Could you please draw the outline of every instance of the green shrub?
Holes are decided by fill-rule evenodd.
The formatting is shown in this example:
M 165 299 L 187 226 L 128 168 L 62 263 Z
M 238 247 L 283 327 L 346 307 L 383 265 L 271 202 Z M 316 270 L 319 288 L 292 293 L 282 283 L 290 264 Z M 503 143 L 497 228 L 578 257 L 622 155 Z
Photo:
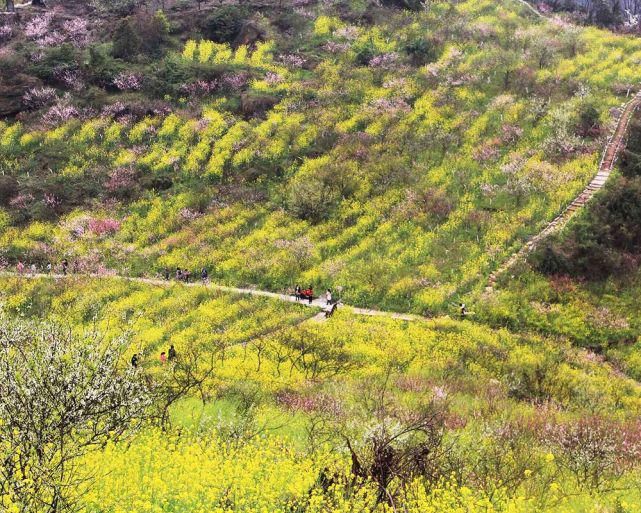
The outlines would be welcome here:
M 545 274 L 565 274 L 595 280 L 602 279 L 611 275 L 624 274 L 636 268 L 641 257 L 641 178 L 620 178 L 616 183 L 605 191 L 585 215 L 574 224 L 571 235 L 564 239 L 554 239 L 547 241 L 532 258 L 537 268 Z
M 115 30 L 113 38 L 112 55 L 117 58 L 123 59 L 128 61 L 132 60 L 140 53 L 142 42 L 135 28 L 133 20 L 131 17 L 127 17 L 119 22 Z
M 287 203 L 291 212 L 298 217 L 315 223 L 327 219 L 340 202 L 354 193 L 356 186 L 355 178 L 349 165 L 332 161 L 327 156 L 318 159 L 308 160 L 301 168 L 293 179 L 289 187 Z
M 212 12 L 203 22 L 203 31 L 206 38 L 219 43 L 232 43 L 238 36 L 242 28 L 246 14 L 245 10 L 239 6 L 228 5 L 219 8 Z
M 620 169 L 625 176 L 630 177 L 641 176 L 641 120 L 636 119 L 631 122 L 628 134 L 628 139 L 626 149 L 622 152 L 620 164 Z
M 78 58 L 76 49 L 70 43 L 65 43 L 58 46 L 50 48 L 45 51 L 42 59 L 32 64 L 30 71 L 33 74 L 46 81 L 50 81 L 55 80 L 55 72 L 62 69 L 72 69 L 77 67 Z
M 391 7 L 396 7 L 405 9 L 413 11 L 420 11 L 424 7 L 425 1 L 423 0 L 383 0 L 382 3 L 383 5 Z
M 436 61 L 439 55 L 439 49 L 435 41 L 424 38 L 418 38 L 408 42 L 404 48 L 405 52 L 410 56 L 415 65 L 424 65 Z
M 105 88 L 111 87 L 113 79 L 123 68 L 122 64 L 114 59 L 110 53 L 107 45 L 93 45 L 89 47 L 89 60 L 86 68 L 86 72 L 89 78 L 90 82 L 98 86 Z

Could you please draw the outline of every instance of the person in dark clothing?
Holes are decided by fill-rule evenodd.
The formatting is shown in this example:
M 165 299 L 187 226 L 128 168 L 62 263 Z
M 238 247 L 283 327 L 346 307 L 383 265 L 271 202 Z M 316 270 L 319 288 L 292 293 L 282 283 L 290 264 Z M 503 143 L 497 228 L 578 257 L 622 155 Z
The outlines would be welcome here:
M 139 359 L 138 355 L 136 354 L 134 354 L 131 359 L 131 363 L 132 367 L 136 368 L 138 367 Z
M 67 259 L 63 259 L 62 262 L 62 269 L 63 275 L 67 275 L 68 266 L 68 262 Z
M 173 361 L 177 358 L 177 354 L 174 345 L 172 344 L 169 349 L 168 352 L 168 359 L 169 361 Z
M 208 272 L 206 268 L 202 268 L 201 273 L 201 279 L 205 284 L 208 280 L 209 276 L 208 277 Z
M 336 310 L 338 306 L 338 304 L 337 302 L 332 304 L 332 306 L 325 310 L 325 318 L 329 318 L 333 315 Z
M 301 289 L 300 285 L 296 284 L 294 292 L 295 292 L 295 297 L 296 301 L 300 301 L 302 289 Z
M 308 289 L 308 296 L 309 304 L 312 304 L 313 298 L 313 287 L 311 284 Z
M 459 306 L 460 317 L 463 319 L 464 319 L 468 312 L 467 311 L 466 305 L 464 303 L 460 303 Z
M 170 273 L 168 269 L 169 268 L 164 268 L 163 275 L 163 276 L 166 281 L 169 281 L 170 277 Z
M 175 274 L 176 280 L 181 281 L 183 277 L 183 273 L 181 269 L 181 268 L 178 267 Z

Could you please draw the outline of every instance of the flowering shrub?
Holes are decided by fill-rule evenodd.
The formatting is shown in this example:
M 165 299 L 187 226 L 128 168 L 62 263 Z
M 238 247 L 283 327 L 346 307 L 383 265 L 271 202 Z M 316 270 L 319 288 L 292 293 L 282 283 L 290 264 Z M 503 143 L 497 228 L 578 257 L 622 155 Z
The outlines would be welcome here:
M 343 53 L 348 51 L 350 47 L 350 43 L 340 43 L 333 41 L 329 41 L 324 44 L 322 48 L 327 51 L 334 54 L 339 53 Z
M 309 413 L 320 412 L 336 417 L 340 416 L 342 412 L 340 402 L 328 395 L 324 394 L 320 394 L 302 395 L 298 393 L 289 391 L 277 394 L 276 399 L 278 404 L 289 410 Z
M 52 103 L 56 100 L 57 97 L 55 89 L 48 87 L 39 87 L 30 89 L 24 94 L 22 100 L 24 105 L 29 109 L 36 110 Z
M 183 208 L 180 210 L 180 214 L 181 218 L 187 221 L 192 221 L 202 217 L 203 214 L 200 212 L 192 210 L 188 208 Z
M 136 183 L 136 173 L 131 167 L 121 167 L 112 171 L 104 185 L 106 190 L 111 193 L 124 192 L 132 189 Z
M 13 35 L 13 30 L 11 26 L 7 25 L 0 25 L 0 41 L 3 42 L 7 41 L 11 39 Z
M 282 76 L 276 73 L 270 72 L 268 72 L 265 77 L 265 81 L 270 85 L 275 85 L 283 82 L 283 80 L 284 80 Z
M 60 67 L 53 70 L 54 77 L 67 87 L 75 91 L 79 91 L 84 88 L 85 85 L 80 70 L 76 69 L 72 69 L 64 67 Z
M 180 88 L 181 91 L 191 97 L 196 97 L 196 98 L 208 95 L 217 90 L 220 84 L 218 80 L 204 81 L 206 80 L 199 80 L 191 83 L 181 85 Z M 232 86 L 233 90 L 241 87 L 241 85 Z
M 58 197 L 51 193 L 45 193 L 43 199 L 46 206 L 51 209 L 55 209 L 61 205 L 61 201 Z
M 399 54 L 395 52 L 390 52 L 373 57 L 369 62 L 369 66 L 373 68 L 379 68 L 388 70 L 394 68 L 398 64 L 399 60 Z
M 247 85 L 249 81 L 249 74 L 245 73 L 228 73 L 223 76 L 221 82 L 225 86 L 233 91 L 241 89 Z
M 142 86 L 142 78 L 139 74 L 127 72 L 121 72 L 113 79 L 113 83 L 116 88 L 122 91 L 134 91 L 139 90 Z
M 285 65 L 292 68 L 302 68 L 305 64 L 307 62 L 305 58 L 299 55 L 295 54 L 287 54 L 279 56 L 279 60 Z
M 33 202 L 35 198 L 31 194 L 27 193 L 28 194 L 19 194 L 11 199 L 9 202 L 10 206 L 19 209 L 25 209 Z
M 555 446 L 560 450 L 563 464 L 572 474 L 579 485 L 590 490 L 599 490 L 612 485 L 614 479 L 620 477 L 628 470 L 641 464 L 641 424 L 637 423 L 627 425 L 597 417 L 580 418 L 578 421 L 546 425 L 543 435 L 545 441 Z
M 73 18 L 63 22 L 62 28 L 66 36 L 67 40 L 71 41 L 76 46 L 83 46 L 87 44 L 88 40 L 88 20 L 78 17 Z
M 372 110 L 377 114 L 395 114 L 401 112 L 407 113 L 411 111 L 411 107 L 402 99 L 394 99 L 380 98 L 382 99 L 373 100 L 371 103 Z
M 62 102 L 60 102 L 50 108 L 42 117 L 44 124 L 54 127 L 59 125 L 79 116 L 79 111 L 73 106 Z
M 113 234 L 120 230 L 121 224 L 119 221 L 109 218 L 102 219 L 92 219 L 88 222 L 87 226 L 90 231 L 94 234 L 100 236 Z
M 31 20 L 27 22 L 24 28 L 24 33 L 26 37 L 40 42 L 45 45 L 43 38 L 47 37 L 51 33 L 50 26 L 54 16 L 54 12 L 49 12 L 33 17 Z

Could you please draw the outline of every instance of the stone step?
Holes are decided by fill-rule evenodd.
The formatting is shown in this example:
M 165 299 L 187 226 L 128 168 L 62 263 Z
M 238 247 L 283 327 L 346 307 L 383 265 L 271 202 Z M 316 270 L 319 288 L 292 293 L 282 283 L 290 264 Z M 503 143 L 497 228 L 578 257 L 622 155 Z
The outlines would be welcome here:
M 489 279 L 490 286 L 486 287 L 486 291 L 492 291 L 498 275 L 506 271 L 522 256 L 533 250 L 538 242 L 558 227 L 563 225 L 577 210 L 581 208 L 606 184 L 622 145 L 623 139 L 627 131 L 629 122 L 633 113 L 641 103 L 641 91 L 640 89 L 630 101 L 622 106 L 623 110 L 619 118 L 616 128 L 603 153 L 603 157 L 596 174 L 590 182 L 580 194 L 567 206 L 565 210 L 552 221 L 537 235 L 533 237 L 515 254 L 504 263 Z

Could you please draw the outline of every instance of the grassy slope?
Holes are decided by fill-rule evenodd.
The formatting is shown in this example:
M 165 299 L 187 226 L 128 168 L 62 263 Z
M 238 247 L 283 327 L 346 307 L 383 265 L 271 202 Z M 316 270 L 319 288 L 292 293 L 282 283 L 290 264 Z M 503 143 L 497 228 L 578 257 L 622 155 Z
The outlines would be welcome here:
M 578 112 L 589 104 L 598 108 L 604 135 L 610 124 L 608 109 L 622 102 L 612 90 L 634 82 L 633 64 L 641 51 L 638 41 L 591 29 L 562 28 L 521 15 L 522 8 L 512 3 L 466 2 L 453 7 L 437 3 L 429 12 L 413 15 L 392 11 L 374 26 L 339 32 L 347 23 L 331 16 L 306 22 L 302 29 L 301 53 L 313 64 L 309 70 L 286 69 L 267 54 L 238 63 L 205 63 L 203 69 L 246 70 L 258 77 L 270 70 L 283 76 L 276 86 L 257 79 L 249 88 L 249 93 L 275 95 L 281 101 L 262 119 L 240 120 L 234 95 L 201 108 L 178 109 L 174 116 L 149 118 L 133 127 L 107 118 L 68 123 L 50 132 L 6 125 L 1 132 L 6 171 L 19 177 L 22 185 L 51 181 L 68 187 L 97 181 L 96 200 L 108 201 L 110 194 L 101 182 L 115 168 L 132 165 L 142 181 L 169 178 L 174 186 L 164 193 L 149 193 L 131 205 L 124 201 L 77 211 L 54 223 L 34 223 L 25 229 L 6 227 L 1 238 L 7 257 L 42 261 L 67 256 L 90 268 L 101 264 L 134 274 L 153 273 L 165 267 L 209 267 L 216 281 L 280 289 L 299 281 L 338 288 L 351 303 L 424 312 L 444 310 L 448 303 L 483 285 L 484 277 L 524 238 L 553 216 L 593 174 L 603 140 L 577 137 Z M 425 33 L 439 56 L 435 64 L 413 65 L 404 47 Z M 88 227 L 90 219 L 115 215 L 123 223 L 118 233 L 96 236 Z M 312 222 L 295 216 L 301 199 L 310 197 L 311 207 L 326 206 L 328 218 Z M 382 69 L 358 63 L 364 51 L 368 55 L 399 54 L 399 60 Z M 22 176 L 34 151 L 39 155 L 56 155 L 43 172 Z M 348 49 L 338 54 L 327 51 L 327 41 L 347 45 Z M 577 146 L 572 150 L 557 148 L 556 134 Z M 41 188 L 32 195 L 37 204 L 43 192 Z
M 547 163 L 550 137 L 565 122 L 572 132 L 578 109 L 586 102 L 594 102 L 606 127 L 609 108 L 620 102 L 612 87 L 633 81 L 633 64 L 641 47 L 636 41 L 589 29 L 572 34 L 516 15 L 520 8 L 510 3 L 466 2 L 447 12 L 443 6 L 414 18 L 399 14 L 380 22 L 376 52 L 392 51 L 413 30 L 442 38 L 442 57 L 430 68 L 411 66 L 383 71 L 355 65 L 354 51 L 338 57 L 321 49 L 330 35 L 308 35 L 306 51 L 318 62 L 312 71 L 284 71 L 283 101 L 267 118 L 244 124 L 226 101 L 203 113 L 194 108 L 178 110 L 178 119 L 152 118 L 147 123 L 166 135 L 136 137 L 134 128 L 106 118 L 46 132 L 1 127 L 2 168 L 32 188 L 45 175 L 24 176 L 22 166 L 35 154 L 59 156 L 52 173 L 59 182 L 81 183 L 127 162 L 133 147 L 143 156 L 137 161 L 143 176 L 171 176 L 174 186 L 164 193 L 148 192 L 135 203 L 85 207 L 55 222 L 12 227 L 15 218 L 2 226 L 2 246 L 10 260 L 22 256 L 38 261 L 65 256 L 82 260 L 89 270 L 101 263 L 138 275 L 168 266 L 210 266 L 215 280 L 280 288 L 299 280 L 345 287 L 344 294 L 351 302 L 420 311 L 445 309 L 449 300 L 482 288 L 484 277 L 509 251 L 515 240 L 533 232 L 585 183 L 595 167 L 600 141 L 585 140 L 585 150 Z M 183 403 L 174 412 L 189 428 L 181 438 L 149 431 L 130 448 L 115 447 L 87 460 L 89 467 L 111 472 L 85 499 L 93 511 L 209 511 L 213 506 L 238 510 L 289 508 L 305 502 L 310 485 L 331 458 L 326 454 L 300 452 L 282 440 L 301 440 L 306 422 L 318 411 L 287 408 L 283 393 L 339 404 L 347 419 L 358 423 L 362 391 L 394 369 L 390 397 L 408 409 L 442 385 L 448 391 L 456 426 L 450 432 L 470 459 L 489 460 L 483 449 L 503 443 L 496 433 L 505 422 L 548 416 L 569 420 L 594 414 L 623 419 L 640 414 L 641 400 L 638 384 L 587 352 L 573 348 L 565 337 L 587 329 L 588 315 L 573 303 L 565 314 L 541 330 L 565 336 L 523 335 L 443 318 L 417 323 L 352 317 L 340 311 L 330 324 L 304 321 L 310 311 L 265 300 L 247 299 L 176 285 L 166 289 L 108 280 L 66 282 L 1 280 L 0 297 L 9 313 L 31 317 L 48 316 L 83 330 L 95 324 L 108 334 L 130 329 L 133 335 L 132 351 L 144 351 L 147 371 L 161 374 L 155 355 L 172 342 L 180 348 L 228 349 L 212 384 L 221 396 L 205 413 L 222 416 L 213 430 L 233 424 L 237 396 L 248 388 L 260 391 L 260 418 L 293 425 L 239 450 L 228 449 L 228 440 L 192 439 L 188 431 L 202 420 L 194 403 Z M 288 189 L 304 173 L 323 173 L 302 163 L 326 154 L 358 177 L 356 191 L 332 208 L 330 218 L 315 224 L 295 218 L 287 201 Z M 183 166 L 198 141 L 217 147 L 221 140 L 185 120 L 215 117 L 214 110 L 246 130 L 247 161 L 229 156 L 221 176 L 211 175 L 209 152 L 193 172 Z M 613 510 L 617 495 L 632 504 L 639 501 L 626 480 L 627 492 L 589 497 L 584 492 L 549 507 L 549 511 Z M 345 364 L 337 374 L 327 371 L 311 378 L 310 370 L 290 365 L 301 337 L 321 349 L 319 362 Z M 529 162 L 517 174 L 530 184 L 518 205 L 507 189 L 502 165 L 515 160 L 515 151 Z M 370 109 L 373 98 L 404 96 L 413 110 L 381 116 Z M 517 285 L 499 306 L 520 317 L 536 307 Z M 90 218 L 122 218 L 122 228 L 113 235 L 97 236 L 88 229 Z M 312 94 L 320 103 L 308 105 L 293 122 L 279 116 L 280 109 Z M 635 312 L 632 299 L 602 296 L 617 314 Z M 534 42 L 543 37 L 553 50 L 540 70 Z M 518 494 L 533 494 L 549 477 L 543 469 L 532 486 L 525 484 Z M 528 279 L 536 302 L 549 285 L 538 277 Z M 405 77 L 409 93 L 382 87 L 383 82 Z M 524 83 L 504 76 L 500 57 L 507 57 L 507 69 L 527 75 Z M 505 123 L 524 131 L 514 140 L 500 141 Z M 433 508 L 442 512 L 465 500 L 457 493 Z M 229 189 L 251 190 L 254 203 L 229 195 Z M 551 449 L 538 440 L 533 453 L 542 463 Z M 549 95 L 551 102 L 537 122 L 538 99 Z M 566 475 L 560 485 L 570 495 L 578 491 Z M 499 186 L 490 198 L 479 191 L 483 183 Z M 332 510 L 367 507 L 353 499 Z M 568 42 L 577 36 L 577 56 L 570 58 Z M 332 143 L 318 142 L 321 131 L 330 131 Z M 486 145 L 489 159 L 481 160 L 474 151 Z M 509 511 L 532 511 L 533 506 L 520 504 Z M 415 511 L 429 511 L 427 502 L 417 502 Z M 192 221 L 182 209 L 204 214 Z M 476 501 L 466 511 L 487 511 Z M 442 198 L 453 209 L 442 217 Z M 179 158 L 167 167 L 163 153 Z M 363 39 L 373 36 L 371 29 L 360 29 Z M 533 328 L 532 324 L 515 322 L 513 328 Z M 312 142 L 296 138 L 310 130 Z M 279 367 L 277 354 L 291 358 Z M 257 73 L 275 64 L 262 62 Z M 203 423 L 206 432 L 217 419 Z M 576 289 L 562 292 L 576 298 Z M 99 201 L 109 196 L 98 190 Z M 551 410 L 534 405 L 543 401 Z
M 90 491 L 86 499 L 95 511 L 109 511 L 112 499 L 137 512 L 146 504 L 182 512 L 225 502 L 221 478 L 235 492 L 231 503 L 241 510 L 271 500 L 280 505 L 303 499 L 320 469 L 330 464 L 342 467 L 343 461 L 319 448 L 310 451 L 307 435 L 310 420 L 324 419 L 330 405 L 336 422 L 349 432 L 373 421 L 364 405 L 380 392 L 380 383 L 387 381 L 387 397 L 397 412 L 410 411 L 439 390 L 445 390 L 450 404 L 448 436 L 464 460 L 473 467 L 476 458 L 491 458 L 488 452 L 498 441 L 504 425 L 526 437 L 536 436 L 538 422 L 566 421 L 594 415 L 624 420 L 636 417 L 641 410 L 641 391 L 638 384 L 616 373 L 612 368 L 564 342 L 537 336 L 525 337 L 445 318 L 418 322 L 356 317 L 341 311 L 327 324 L 307 319 L 310 311 L 297 305 L 255 298 L 244 299 L 195 287 L 146 285 L 105 278 L 100 280 L 2 279 L 0 297 L 6 313 L 35 318 L 47 317 L 80 330 L 97 329 L 111 336 L 124 330 L 132 332 L 131 352 L 142 352 L 144 370 L 159 379 L 166 370 L 157 362 L 157 353 L 173 342 L 183 355 L 193 347 L 216 354 L 225 346 L 224 359 L 218 359 L 216 375 L 206 386 L 215 392 L 215 401 L 205 407 L 190 399 L 174 408 L 174 419 L 182 434 L 180 438 L 150 430 L 128 447 L 109 447 L 105 453 L 87 458 L 88 468 L 110 474 Z M 256 427 L 264 426 L 266 437 L 235 448 L 211 440 L 239 427 L 241 397 L 254 397 Z M 548 452 L 557 452 L 538 439 L 528 443 L 536 479 L 544 483 L 552 469 L 545 461 Z M 309 364 L 320 355 L 323 368 L 317 373 L 296 364 L 301 339 L 307 341 Z M 577 511 L 589 511 L 580 493 L 566 503 Z M 599 501 L 610 504 L 617 495 L 633 501 L 629 490 L 622 494 L 601 495 Z M 564 493 L 574 493 L 571 478 L 558 476 Z M 281 470 L 276 473 L 259 462 L 265 457 Z M 114 485 L 125 482 L 129 483 L 115 496 Z M 197 457 L 199 471 L 185 471 L 193 465 Z M 632 473 L 617 483 L 626 487 Z M 205 433 L 206 449 L 196 433 Z M 519 488 L 527 496 L 533 491 Z M 239 482 L 240 467 L 245 477 Z

